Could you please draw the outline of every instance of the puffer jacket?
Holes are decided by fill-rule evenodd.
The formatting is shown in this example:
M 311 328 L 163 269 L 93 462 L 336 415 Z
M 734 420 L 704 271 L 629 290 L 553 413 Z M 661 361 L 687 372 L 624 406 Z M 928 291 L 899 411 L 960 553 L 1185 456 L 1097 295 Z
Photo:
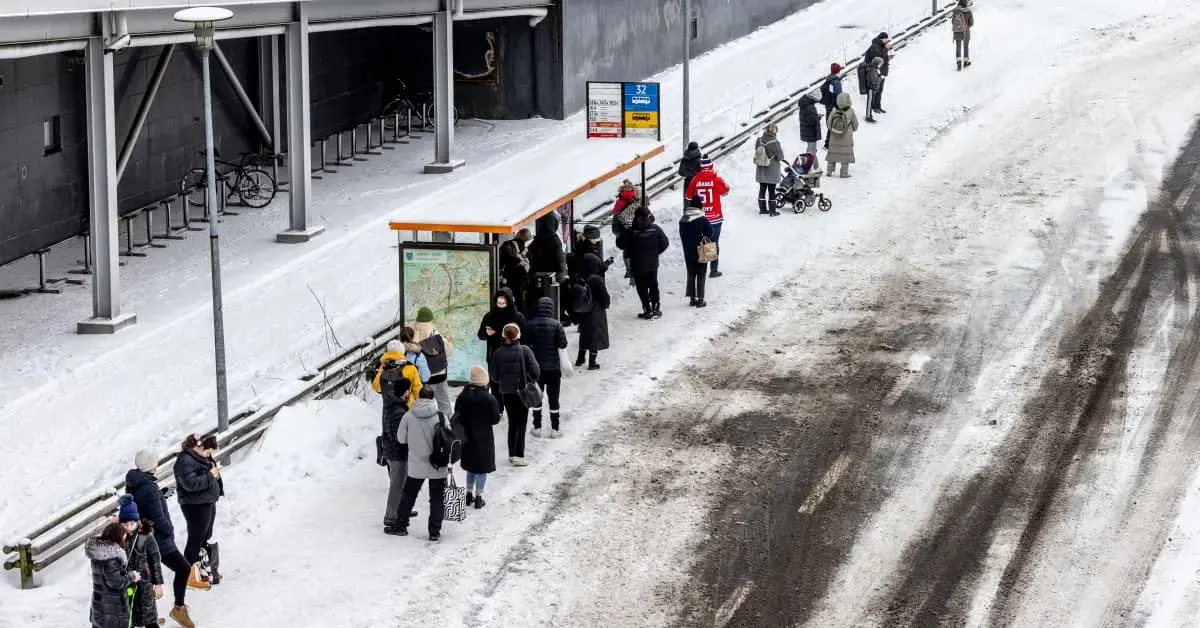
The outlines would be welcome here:
M 129 602 L 126 591 L 133 583 L 133 577 L 125 550 L 112 542 L 92 537 L 85 544 L 85 554 L 91 562 L 93 591 L 89 618 L 93 628 L 129 628 L 130 613 Z
M 203 457 L 194 451 L 189 449 L 180 453 L 177 457 L 173 469 L 176 482 L 176 491 L 180 505 L 215 504 L 224 494 L 222 480 L 213 476 L 210 471 L 216 464 L 211 458 Z
M 829 147 L 826 159 L 826 163 L 855 163 L 854 134 L 859 129 L 859 121 L 855 112 L 851 105 L 851 95 L 844 92 L 838 96 L 838 110 L 844 111 L 849 123 L 849 127 L 845 133 L 839 134 L 830 132 L 829 139 Z
M 677 172 L 682 177 L 687 180 L 696 175 L 700 170 L 700 166 L 703 154 L 697 144 L 692 142 L 683 154 Z M 695 144 L 695 148 L 691 147 Z
M 401 421 L 409 409 L 407 400 L 396 396 L 389 386 L 383 394 L 382 429 L 383 440 L 382 445 L 382 453 L 385 460 L 402 461 L 407 460 L 408 448 L 406 444 L 400 443 L 397 439 L 397 434 Z
M 657 272 L 659 265 L 659 256 L 669 248 L 669 240 L 661 228 L 657 225 L 652 223 L 647 215 L 641 213 L 635 217 L 631 231 L 623 232 L 617 240 L 617 246 L 625 252 L 630 259 L 630 271 L 636 274 Z
M 821 130 L 822 122 L 822 117 L 816 109 L 817 101 L 810 96 L 806 94 L 799 99 L 799 119 L 801 140 L 805 142 L 816 142 L 822 140 L 822 134 Z
M 565 280 L 567 270 L 565 249 L 558 233 L 559 219 L 554 211 L 538 219 L 535 224 L 535 236 L 529 245 L 527 255 L 530 265 L 530 273 L 555 273 L 557 281 L 561 282 Z
M 548 297 L 543 297 L 538 300 L 535 317 L 528 322 L 523 338 L 527 341 L 542 371 L 556 372 L 560 371 L 559 349 L 565 349 L 569 345 L 563 325 L 553 317 L 555 313 L 553 300 Z
M 531 381 L 536 381 L 540 379 L 540 366 L 532 350 L 518 341 L 518 343 L 504 344 L 494 353 L 489 362 L 489 374 L 492 382 L 496 382 L 502 394 L 517 393 L 522 383 L 523 374 Z
M 448 476 L 446 467 L 434 468 L 429 459 L 432 452 L 434 432 L 439 420 L 439 412 L 435 399 L 418 399 L 412 403 L 412 409 L 404 415 L 397 430 L 397 441 L 408 446 L 407 476 L 412 478 L 427 479 L 440 479 Z
M 141 517 L 152 521 L 154 525 L 154 536 L 161 554 L 168 554 L 178 551 L 174 538 L 174 529 L 165 497 L 154 475 L 138 469 L 132 469 L 127 472 L 125 483 L 126 492 L 133 496 Z
M 160 549 L 153 536 L 153 524 L 143 529 L 132 539 L 128 541 L 128 563 L 130 570 L 140 573 L 141 579 L 135 586 L 135 595 L 131 609 L 133 626 L 145 626 L 156 625 L 158 617 L 157 604 L 153 586 L 164 584 Z
M 409 361 L 404 353 L 388 351 L 380 358 L 380 364 L 372 383 L 373 390 L 377 393 L 382 393 L 381 381 L 388 366 L 394 363 L 403 363 L 400 367 L 402 376 L 410 381 L 410 398 L 416 399 L 423 385 L 423 381 L 419 369 Z

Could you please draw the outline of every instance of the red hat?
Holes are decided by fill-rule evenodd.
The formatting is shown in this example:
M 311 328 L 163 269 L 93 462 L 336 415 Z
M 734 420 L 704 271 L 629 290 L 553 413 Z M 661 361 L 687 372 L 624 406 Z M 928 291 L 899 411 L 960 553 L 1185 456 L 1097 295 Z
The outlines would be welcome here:
M 842 66 L 837 63 L 832 63 L 830 67 L 831 74 L 839 74 L 842 70 Z

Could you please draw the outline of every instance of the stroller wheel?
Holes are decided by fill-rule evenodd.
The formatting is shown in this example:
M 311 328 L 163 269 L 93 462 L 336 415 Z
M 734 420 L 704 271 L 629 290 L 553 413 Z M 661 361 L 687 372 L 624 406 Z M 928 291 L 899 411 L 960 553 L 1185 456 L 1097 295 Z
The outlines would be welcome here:
M 795 214 L 800 214 L 804 212 L 807 208 L 805 204 L 801 201 L 798 200 L 793 203 L 793 210 Z
M 832 207 L 832 203 L 829 199 L 822 196 L 818 203 L 818 207 L 820 211 L 825 212 L 830 211 Z

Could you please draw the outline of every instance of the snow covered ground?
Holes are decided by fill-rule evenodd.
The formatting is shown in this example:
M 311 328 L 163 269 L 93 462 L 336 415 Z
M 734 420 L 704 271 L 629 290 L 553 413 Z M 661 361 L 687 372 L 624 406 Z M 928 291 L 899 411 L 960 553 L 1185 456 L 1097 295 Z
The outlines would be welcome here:
M 902 558 L 903 543 L 931 518 L 936 491 L 968 480 L 999 447 L 1022 395 L 1053 364 L 1026 366 L 1029 356 L 1056 342 L 1097 291 L 1200 110 L 1200 86 L 1162 79 L 1200 71 L 1200 19 L 1191 3 L 1174 0 L 1092 2 L 1088 9 L 994 0 L 978 7 L 973 68 L 957 75 L 947 32 L 932 32 L 895 59 L 881 123 L 860 131 L 854 179 L 824 182 L 834 211 L 768 219 L 757 216 L 748 148 L 717 165 L 733 186 L 722 240 L 724 278 L 710 282 L 710 308 L 701 312 L 684 307 L 677 249 L 664 258 L 665 318 L 652 324 L 635 320 L 635 297 L 612 276 L 614 349 L 600 356 L 605 369 L 568 379 L 564 395 L 566 439 L 530 442 L 530 469 L 503 468 L 489 481 L 489 506 L 460 525 L 448 523 L 440 546 L 425 545 L 420 517 L 410 538 L 396 539 L 378 533 L 386 480 L 371 458 L 379 411 L 372 400 L 345 399 L 294 408 L 281 415 L 257 452 L 228 470 L 218 523 L 227 583 L 188 600 L 203 625 L 395 626 L 435 621 L 453 626 L 664 625 L 675 623 L 699 549 L 708 543 L 704 521 L 738 452 L 705 430 L 734 429 L 726 421 L 791 399 L 735 387 L 761 370 L 784 379 L 817 378 L 829 329 L 850 328 L 876 307 L 934 307 L 946 321 L 1008 336 L 988 349 L 973 394 L 957 399 L 911 450 L 889 498 L 871 516 L 810 621 L 814 625 L 879 624 L 871 605 Z M 205 312 L 199 308 L 188 325 L 119 338 L 141 357 L 156 344 L 165 355 L 195 355 L 177 382 L 192 382 L 187 400 L 169 404 L 185 386 L 164 382 L 167 392 L 114 394 L 113 356 L 97 360 L 100 383 L 50 399 L 46 390 L 0 408 L 0 425 L 7 430 L 54 430 L 36 450 L 0 444 L 0 453 L 22 462 L 0 477 L 30 487 L 27 493 L 6 494 L 0 530 L 15 531 L 15 520 L 53 509 L 86 479 L 111 476 L 145 440 L 168 444 L 208 400 Z M 390 257 L 375 264 L 340 246 L 350 240 L 374 255 L 389 245 L 381 223 L 323 244 L 261 284 L 244 279 L 241 359 L 258 366 L 235 377 L 243 400 L 251 383 L 298 370 L 293 355 L 320 356 L 321 328 L 294 318 L 252 327 L 265 289 L 279 307 L 302 300 L 287 278 L 305 276 L 333 304 L 337 326 L 353 336 L 386 322 L 395 291 Z M 837 57 L 842 35 L 864 36 L 882 29 L 890 4 L 881 0 L 828 1 L 700 59 L 692 76 L 710 86 L 704 128 L 728 129 L 750 113 L 745 101 L 716 103 L 743 84 L 754 95 L 781 89 L 779 50 L 801 40 L 813 46 L 812 62 L 795 77 L 806 82 Z M 1139 601 L 1137 623 L 1166 626 L 1197 625 L 1197 479 Z M 1100 625 L 1104 590 L 1071 567 L 1071 559 L 1094 558 L 1094 548 L 1060 540 L 1035 577 L 1045 595 L 1016 610 L 1018 625 Z M 80 555 L 50 570 L 45 589 L 2 595 L 0 625 L 68 625 L 86 614 L 88 572 Z M 951 369 L 974 345 L 947 341 L 898 358 L 900 365 L 927 372 Z M 742 605 L 771 583 L 749 581 L 713 596 L 718 625 L 735 619 Z M 74 430 L 82 398 L 107 391 L 87 430 Z M 809 508 L 815 510 L 848 467 L 834 462 Z M 1105 540 L 1103 511 L 1085 503 L 1081 509 L 1100 518 L 1084 533 Z M 671 235 L 678 210 L 660 200 L 658 218 Z M 46 451 L 79 451 L 69 472 L 55 472 L 62 459 Z M 799 148 L 794 123 L 782 129 L 785 149 Z M 128 365 L 161 376 L 166 369 L 150 355 L 146 366 Z M 683 431 L 697 438 L 691 447 L 667 447 Z M 1149 354 L 1141 362 L 1149 373 L 1164 368 Z M 979 418 L 994 416 L 1001 425 L 985 430 Z M 990 562 L 980 580 L 1000 580 Z M 669 95 L 672 72 L 659 77 Z M 987 617 L 987 599 L 973 617 Z M 345 281 L 350 267 L 362 281 Z

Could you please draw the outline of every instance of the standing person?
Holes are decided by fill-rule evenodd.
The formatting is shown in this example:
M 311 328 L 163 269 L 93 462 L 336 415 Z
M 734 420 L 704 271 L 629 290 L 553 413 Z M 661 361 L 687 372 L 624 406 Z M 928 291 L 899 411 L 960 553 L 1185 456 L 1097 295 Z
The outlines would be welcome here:
M 669 246 L 669 241 L 666 235 L 658 225 L 652 223 L 648 212 L 640 210 L 634 220 L 632 229 L 621 236 L 616 243 L 618 247 L 629 253 L 631 269 L 643 311 L 637 317 L 646 320 L 661 317 L 661 298 L 658 280 L 659 257 Z
M 410 380 L 412 391 L 415 396 L 423 386 L 423 380 L 419 368 L 414 364 L 408 361 L 404 342 L 399 339 L 393 339 L 387 343 L 384 354 L 380 358 L 379 363 L 368 370 L 371 380 L 373 389 L 377 394 L 382 392 L 381 386 L 384 379 L 394 379 L 398 377 L 404 377 Z
M 428 383 L 432 374 L 428 362 L 420 345 L 415 340 L 416 333 L 413 327 L 406 326 L 400 331 L 399 339 L 403 347 L 404 356 L 406 361 L 417 369 L 419 379 L 421 380 L 422 387 Z
M 832 177 L 837 165 L 841 164 L 840 178 L 850 178 L 849 165 L 855 163 L 854 140 L 854 134 L 859 128 L 858 118 L 852 107 L 850 94 L 844 92 L 838 96 L 838 107 L 830 117 L 828 130 L 830 139 L 830 146 L 827 156 L 826 175 Z
M 868 101 L 867 107 L 871 113 L 878 113 L 885 114 L 886 110 L 882 109 L 882 98 L 890 68 L 890 56 L 889 51 L 891 44 L 891 39 L 887 32 L 881 32 L 872 41 L 870 46 L 864 55 L 862 61 L 863 66 L 867 66 L 871 60 L 878 57 L 883 59 L 883 63 L 880 69 L 880 75 L 883 80 L 875 93 L 872 101 Z
M 530 273 L 553 273 L 559 283 L 565 281 L 567 269 L 565 252 L 563 243 L 558 233 L 559 225 L 559 218 L 556 212 L 550 212 L 537 220 L 535 224 L 536 235 L 527 247 Z M 520 305 L 520 300 L 513 302 Z
M 525 296 L 530 274 L 530 263 L 522 253 L 516 239 L 504 241 L 499 248 L 499 273 L 501 286 L 508 288 L 513 293 L 516 303 L 520 304 L 525 303 Z
M 188 535 L 183 555 L 190 566 L 187 586 L 203 590 L 209 589 L 211 584 L 220 584 L 216 543 L 210 543 L 214 530 L 217 502 L 224 494 L 223 482 L 220 469 L 213 457 L 217 446 L 217 437 L 212 435 L 201 437 L 193 434 L 188 436 L 182 444 L 174 465 L 174 473 L 177 495 L 181 511 L 185 519 Z M 201 553 L 206 553 L 210 561 L 210 579 L 206 581 L 200 576 Z
M 385 534 L 397 534 L 399 520 L 398 512 L 402 501 L 407 477 L 409 449 L 407 445 L 399 441 L 397 435 L 404 416 L 408 413 L 411 402 L 411 382 L 406 378 L 401 377 L 385 382 L 382 393 L 383 405 L 382 430 L 382 456 L 387 466 L 389 478 L 389 485 L 383 522 Z M 417 514 L 410 512 L 410 517 Z
M 502 331 L 507 324 L 515 324 L 522 329 L 526 324 L 526 319 L 517 309 L 514 303 L 512 294 L 502 287 L 494 297 L 492 309 L 483 317 L 477 337 L 487 342 L 487 356 L 490 364 L 491 357 L 503 344 Z M 493 381 L 491 389 L 501 407 L 501 412 L 504 411 L 503 399 L 497 383 Z
M 500 422 L 500 407 L 488 390 L 489 378 L 488 370 L 481 365 L 471 367 L 468 384 L 455 400 L 455 412 L 464 434 L 461 465 L 466 472 L 466 504 L 481 510 L 486 504 L 483 494 L 488 474 L 496 471 L 495 455 L 494 426 Z
M 618 191 L 618 195 L 612 210 L 612 233 L 616 238 L 620 238 L 622 234 L 631 229 L 634 215 L 639 206 L 637 199 L 637 189 L 630 180 L 624 180 Z M 624 278 L 633 281 L 628 254 L 623 254 L 623 262 L 625 269 Z
M 971 65 L 969 47 L 971 36 L 971 30 L 974 24 L 971 0 L 958 0 L 958 4 L 954 9 L 951 19 L 952 30 L 957 60 L 957 67 L 959 71 Z
M 609 348 L 609 334 L 607 316 L 607 311 L 611 304 L 611 299 L 603 276 L 609 266 L 596 255 L 588 254 L 584 256 L 582 278 L 588 294 L 588 309 L 571 314 L 580 325 L 579 349 L 575 367 L 582 367 L 586 356 L 588 360 L 588 370 L 599 370 L 598 352 Z
M 131 611 L 130 625 L 140 628 L 156 628 L 159 622 L 157 608 L 157 600 L 163 596 L 163 577 L 160 551 L 154 537 L 154 525 L 152 520 L 140 518 L 136 504 L 132 495 L 123 495 L 120 499 L 129 501 L 121 504 L 118 517 L 119 523 L 126 526 L 127 536 L 126 549 L 129 569 L 139 575 L 139 582 L 135 585 L 130 607 Z
M 841 74 L 843 67 L 837 63 L 832 63 L 830 67 L 830 73 L 825 78 L 820 89 L 820 103 L 825 107 L 825 116 L 828 117 L 836 107 L 836 101 L 837 95 L 843 91 L 843 86 Z
M 684 179 L 683 184 L 683 190 L 685 195 L 692 179 L 700 170 L 700 163 L 703 156 L 697 142 L 691 141 L 688 145 L 681 158 L 677 173 Z
M 875 57 L 871 61 L 867 66 L 866 72 L 867 88 L 868 88 L 867 99 L 868 104 L 877 102 L 879 93 L 882 88 L 883 82 L 881 71 L 884 62 L 883 58 Z M 869 123 L 876 123 L 872 107 L 868 106 L 865 119 Z
M 705 294 L 705 277 L 707 270 L 707 264 L 698 261 L 698 249 L 704 237 L 715 242 L 713 227 L 705 217 L 702 198 L 697 195 L 690 199 L 679 222 L 680 241 L 687 270 L 686 296 L 690 299 L 689 306 L 702 308 L 706 307 Z
M 504 326 L 503 335 L 504 343 L 492 356 L 489 362 L 489 372 L 491 380 L 501 393 L 501 404 L 508 415 L 508 449 L 510 465 L 518 467 L 528 466 L 525 460 L 525 433 L 528 421 L 529 409 L 521 399 L 519 392 L 528 382 L 538 382 L 541 374 L 538 362 L 531 349 L 520 343 L 521 330 L 515 323 Z
M 418 309 L 417 320 L 413 327 L 415 333 L 414 341 L 420 345 L 430 373 L 427 383 L 434 391 L 439 409 L 443 414 L 450 415 L 452 408 L 448 381 L 448 360 L 453 355 L 455 348 L 452 340 L 443 336 L 434 326 L 434 313 L 429 307 L 422 307 Z
M 89 617 L 92 628 L 130 628 L 130 599 L 126 590 L 141 580 L 140 575 L 129 568 L 126 547 L 127 528 L 120 523 L 114 522 L 107 525 L 98 537 L 88 539 L 85 545 L 85 554 L 91 563 L 92 581 L 92 596 Z
M 528 322 L 527 333 L 528 346 L 532 351 L 539 365 L 540 375 L 537 382 L 548 398 L 551 430 L 549 434 L 550 438 L 560 438 L 560 398 L 562 375 L 559 351 L 567 348 L 568 342 L 564 327 L 560 322 L 554 319 L 554 303 L 549 297 L 542 297 L 538 302 L 534 317 Z M 532 409 L 533 421 L 532 436 L 543 437 L 542 424 L 543 407 L 539 406 Z
M 820 93 L 815 90 L 799 98 L 799 122 L 801 139 L 806 145 L 806 152 L 816 155 L 819 142 L 822 138 L 822 117 L 818 112 L 816 107 L 821 97 Z
M 173 524 L 165 496 L 157 481 L 158 454 L 155 450 L 144 449 L 137 452 L 134 459 L 135 467 L 127 472 L 125 483 L 126 492 L 132 495 L 142 519 L 150 521 L 153 525 L 152 529 L 162 564 L 173 572 L 172 592 L 174 597 L 174 605 L 168 616 L 186 628 L 194 628 L 185 599 L 190 568 L 190 564 L 178 548 L 175 541 Z
M 759 213 L 772 216 L 780 215 L 775 205 L 775 189 L 781 178 L 781 164 L 786 158 L 777 136 L 778 128 L 776 124 L 770 122 L 756 142 L 754 161 L 756 168 L 756 180 L 760 186 L 758 199 Z
M 527 228 L 521 228 L 516 234 L 515 239 L 522 255 L 527 255 L 528 245 L 533 240 L 533 233 Z
M 414 505 L 425 480 L 429 480 L 429 510 L 428 524 L 429 540 L 435 542 L 440 540 L 440 532 L 444 517 L 444 496 L 449 467 L 436 467 L 429 461 L 433 450 L 433 438 L 441 416 L 433 397 L 433 389 L 423 389 L 418 398 L 412 403 L 412 407 L 402 418 L 397 430 L 397 441 L 408 447 L 407 472 L 402 498 L 397 511 L 397 523 L 388 533 L 397 536 L 406 536 Z
M 699 196 L 702 200 L 705 217 L 711 226 L 713 234 L 711 238 L 718 246 L 724 218 L 721 198 L 730 192 L 730 188 L 724 180 L 715 173 L 713 164 L 706 154 L 702 162 L 701 171 L 694 179 L 688 190 L 688 198 Z M 718 269 L 718 260 L 710 264 L 709 278 L 716 278 L 722 275 Z

